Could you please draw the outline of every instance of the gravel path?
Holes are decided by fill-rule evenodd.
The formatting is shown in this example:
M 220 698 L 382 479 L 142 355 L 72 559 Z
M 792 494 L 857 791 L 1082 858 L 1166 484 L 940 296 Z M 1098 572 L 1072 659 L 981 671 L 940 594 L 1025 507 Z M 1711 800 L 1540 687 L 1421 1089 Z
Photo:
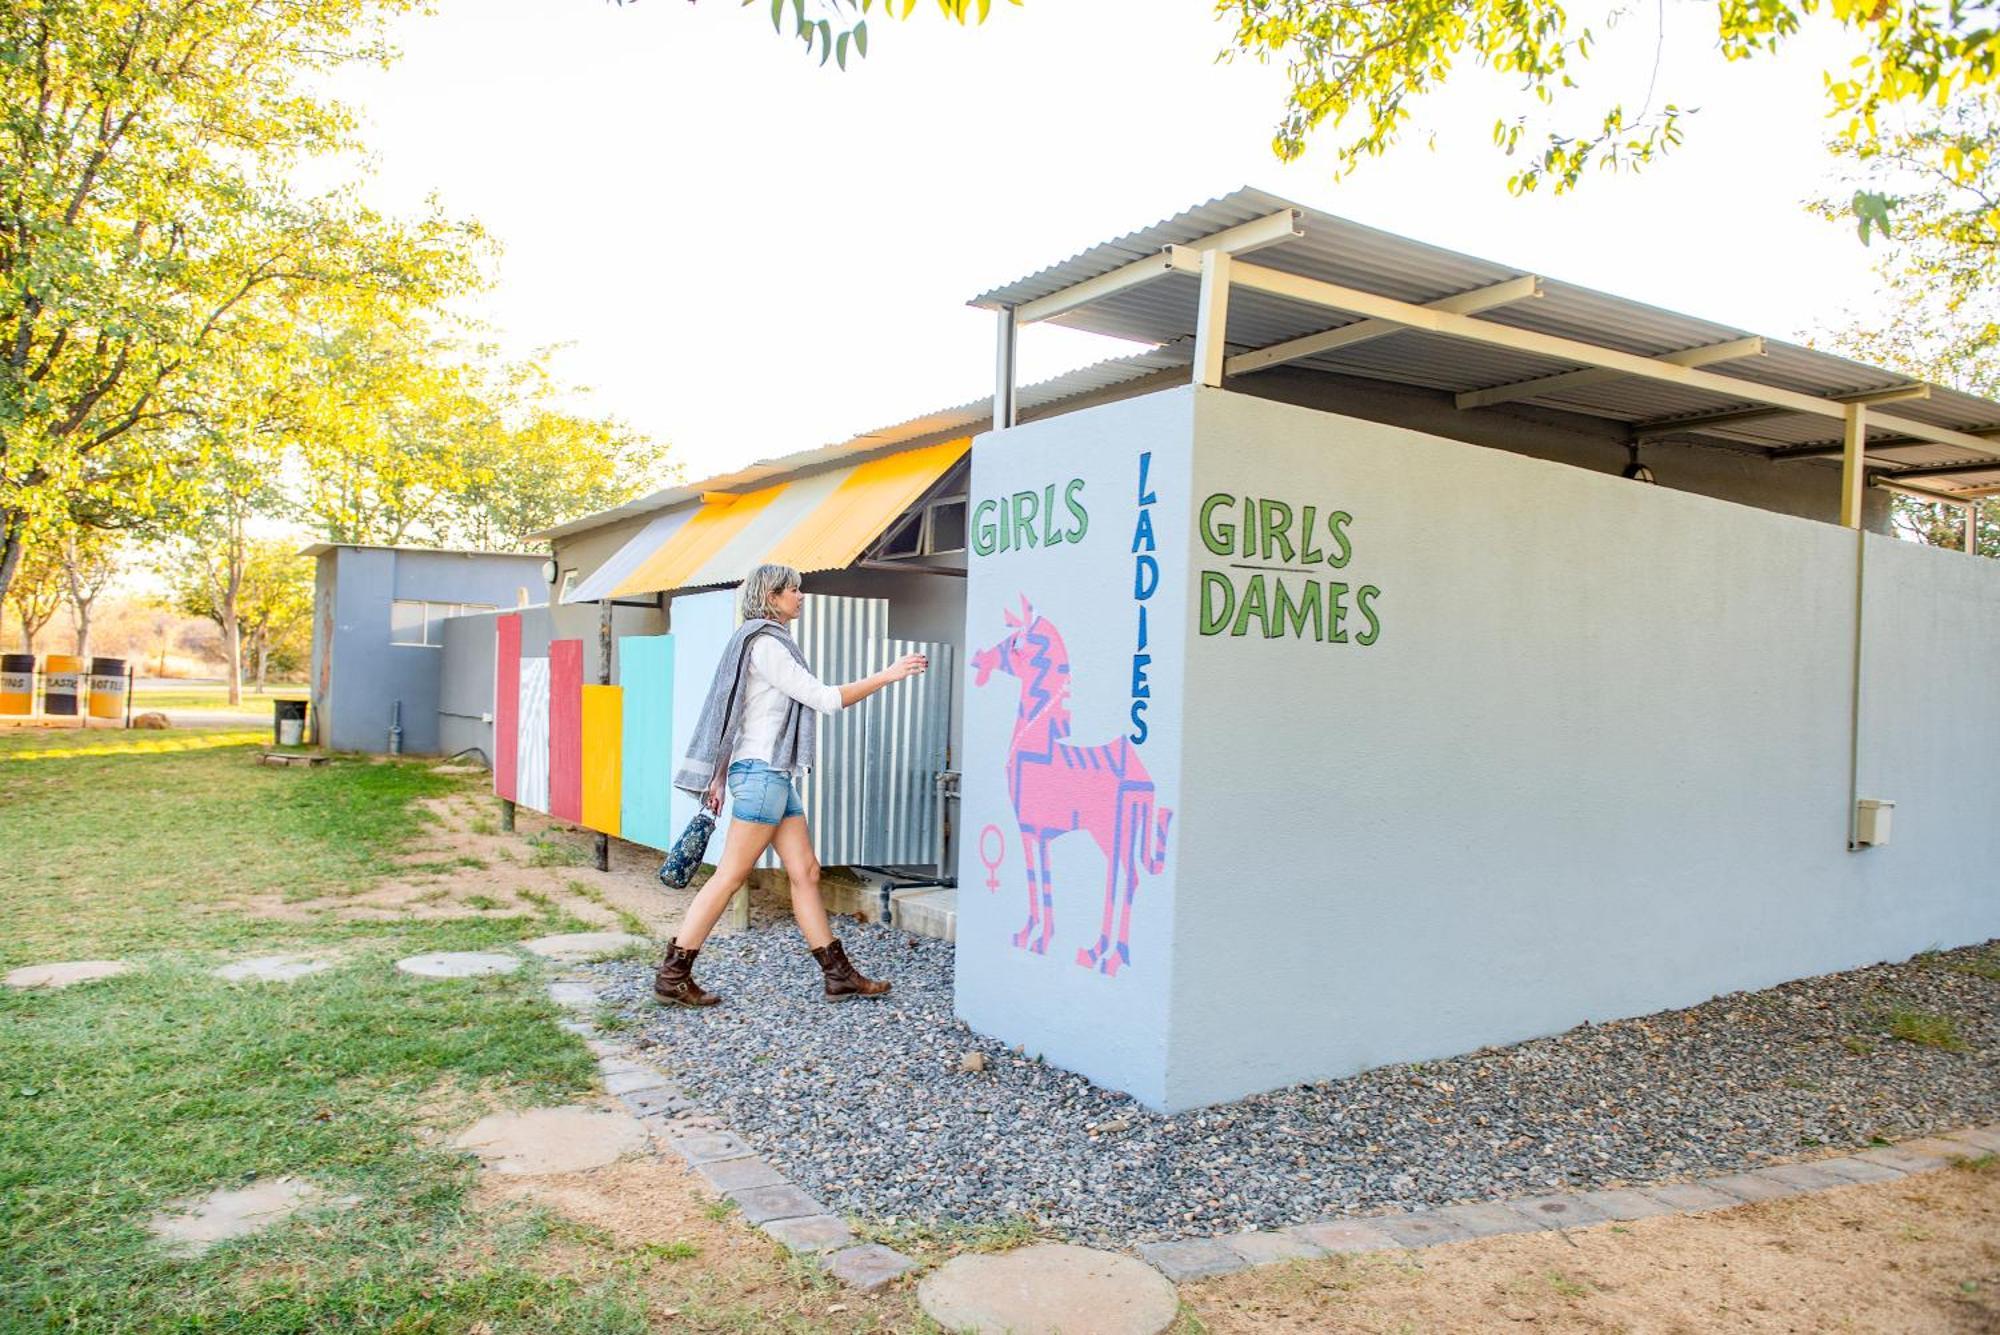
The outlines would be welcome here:
M 2000 1118 L 2000 950 L 1991 945 L 1723 997 L 1688 1010 L 1577 1028 L 1558 1036 L 1437 1062 L 1391 1067 L 1168 1118 L 969 1032 L 951 1015 L 952 946 L 844 921 L 841 933 L 860 968 L 897 984 L 886 1001 L 829 1006 L 818 998 L 818 970 L 789 924 L 711 940 L 701 957 L 700 980 L 728 1000 L 710 1012 L 661 1009 L 650 1000 L 650 966 L 625 960 L 592 967 L 611 1002 L 639 1024 L 637 1039 L 698 1101 L 836 1211 L 880 1221 L 992 1223 L 1022 1216 L 1082 1242 L 1110 1245 L 1290 1224 L 1383 1205 L 1417 1206 L 1722 1172 Z M 1960 1050 L 1895 1039 L 1888 1031 L 1897 1014 L 1951 1016 Z M 961 1072 L 960 1057 L 977 1050 L 987 1061 L 983 1072 Z

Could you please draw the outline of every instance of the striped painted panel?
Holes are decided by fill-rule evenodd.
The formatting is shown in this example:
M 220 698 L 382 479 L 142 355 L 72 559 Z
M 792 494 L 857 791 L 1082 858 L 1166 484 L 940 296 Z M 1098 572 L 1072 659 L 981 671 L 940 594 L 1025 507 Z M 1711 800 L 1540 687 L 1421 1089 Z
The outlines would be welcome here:
M 519 705 L 516 731 L 518 760 L 516 802 L 532 810 L 547 812 L 549 804 L 549 660 L 545 657 L 523 657 L 520 661 Z
M 613 596 L 613 591 L 648 559 L 663 548 L 699 508 L 691 505 L 655 517 L 609 559 L 590 574 L 562 601 L 566 604 L 586 603 Z
M 492 759 L 495 794 L 504 799 L 515 800 L 517 796 L 518 719 L 521 670 L 521 615 L 509 612 L 495 618 L 494 753 Z
M 675 746 L 671 752 L 668 780 L 694 730 L 723 649 L 738 623 L 736 594 L 732 589 L 713 592 L 677 595 L 670 604 L 670 624 L 675 645 L 671 714 Z M 671 789 L 669 823 L 676 835 L 692 820 L 698 805 L 696 797 Z M 710 852 L 722 848 L 729 821 L 728 805 L 725 801 Z
M 827 865 L 873 864 L 869 838 L 867 708 L 880 699 L 879 695 L 862 706 L 819 719 L 816 766 L 800 787 L 818 858 Z M 812 672 L 825 683 L 838 685 L 867 675 L 883 665 L 889 606 L 885 599 L 808 594 L 803 600 L 802 614 L 792 629 Z
M 552 640 L 549 661 L 549 814 L 560 821 L 581 822 L 582 759 L 581 706 L 583 644 L 580 639 Z
M 673 747 L 674 635 L 622 637 L 619 643 L 619 668 L 623 693 L 620 814 L 621 838 L 659 849 L 668 847 L 679 830 L 672 823 L 670 782 L 678 758 Z
M 581 746 L 582 768 L 579 818 L 584 826 L 616 837 L 621 834 L 622 689 L 616 685 L 588 685 L 581 686 Z
M 929 672 L 893 685 L 866 702 L 869 750 L 867 803 L 869 810 L 868 863 L 889 866 L 932 866 L 938 864 L 940 821 L 937 775 L 947 767 L 954 674 L 952 645 L 888 640 L 881 647 L 884 664 L 918 652 L 929 656 Z
M 724 584 L 739 584 L 754 566 L 768 559 L 765 554 L 781 543 L 796 525 L 810 516 L 835 494 L 852 470 L 836 470 L 791 481 L 776 489 L 768 504 L 684 576 L 682 582 L 688 588 Z

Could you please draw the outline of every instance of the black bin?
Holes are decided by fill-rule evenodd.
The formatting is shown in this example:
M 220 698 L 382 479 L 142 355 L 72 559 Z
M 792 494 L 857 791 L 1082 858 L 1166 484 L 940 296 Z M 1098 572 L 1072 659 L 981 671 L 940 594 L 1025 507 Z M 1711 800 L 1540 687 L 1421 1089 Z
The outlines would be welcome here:
M 306 700 L 277 699 L 273 701 L 274 707 L 274 746 L 295 746 L 304 744 L 308 707 Z

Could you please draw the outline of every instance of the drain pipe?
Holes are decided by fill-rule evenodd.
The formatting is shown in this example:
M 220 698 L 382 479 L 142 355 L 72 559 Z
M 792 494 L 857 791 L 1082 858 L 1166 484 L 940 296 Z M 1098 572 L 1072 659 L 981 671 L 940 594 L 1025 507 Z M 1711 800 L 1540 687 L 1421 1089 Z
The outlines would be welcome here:
M 392 703 L 392 712 L 388 738 L 388 755 L 397 756 L 402 753 L 402 744 L 403 732 L 400 721 L 401 701 L 398 699 Z
M 855 869 L 881 875 L 886 879 L 879 889 L 879 923 L 890 926 L 893 918 L 893 894 L 899 890 L 923 888 L 957 888 L 955 866 L 951 857 L 950 836 L 956 829 L 956 818 L 947 814 L 949 808 L 955 808 L 959 800 L 959 775 L 957 771 L 946 770 L 938 772 L 935 781 L 938 797 L 939 822 L 936 850 L 939 875 L 933 878 L 903 879 L 892 869 L 862 864 Z
M 1847 847 L 1850 853 L 1860 851 L 1859 806 L 1859 765 L 1861 721 L 1863 660 L 1863 625 L 1865 581 L 1866 528 L 1858 526 L 1855 531 L 1856 547 L 1850 705 L 1850 734 Z

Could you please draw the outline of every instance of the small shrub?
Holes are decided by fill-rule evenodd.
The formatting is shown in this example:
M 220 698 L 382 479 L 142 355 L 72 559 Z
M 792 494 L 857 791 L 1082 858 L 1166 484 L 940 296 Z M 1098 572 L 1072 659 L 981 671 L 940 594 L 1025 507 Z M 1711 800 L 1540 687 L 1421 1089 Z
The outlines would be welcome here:
M 1959 1032 L 1955 1021 L 1948 1015 L 1896 1008 L 1882 1018 L 1887 1031 L 1895 1039 L 1919 1045 L 1935 1047 L 1956 1053 L 1967 1049 L 1967 1044 Z

